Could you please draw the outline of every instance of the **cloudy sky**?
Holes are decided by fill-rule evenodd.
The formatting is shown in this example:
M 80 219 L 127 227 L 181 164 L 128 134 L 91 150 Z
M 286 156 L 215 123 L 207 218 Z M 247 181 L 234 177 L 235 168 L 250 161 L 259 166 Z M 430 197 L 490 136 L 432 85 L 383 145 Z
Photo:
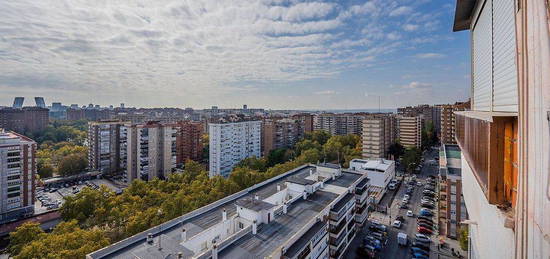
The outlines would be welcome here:
M 44 96 L 47 103 L 53 102 L 108 105 L 123 102 L 128 106 L 147 107 L 185 107 L 204 108 L 216 105 L 223 107 L 238 107 L 242 105 L 279 109 L 360 109 L 377 108 L 379 97 L 384 108 L 421 103 L 446 103 L 466 99 L 469 93 L 469 37 L 467 32 L 451 33 L 455 0 L 343 0 L 339 1 L 269 0 L 105 0 L 9 0 L 0 2 L 0 105 L 11 105 L 14 96 L 25 96 L 29 105 L 33 96 Z

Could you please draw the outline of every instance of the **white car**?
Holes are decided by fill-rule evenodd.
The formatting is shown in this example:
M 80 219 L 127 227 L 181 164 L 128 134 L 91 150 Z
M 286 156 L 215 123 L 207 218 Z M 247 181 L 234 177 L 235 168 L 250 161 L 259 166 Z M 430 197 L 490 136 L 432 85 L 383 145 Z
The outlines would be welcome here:
M 423 185 L 419 180 L 417 183 L 417 186 L 422 186 Z
M 392 226 L 396 228 L 400 228 L 402 224 L 401 221 L 397 220 L 395 220 L 392 225 Z
M 412 211 L 413 210 L 408 210 L 406 213 L 407 216 L 409 217 L 413 217 L 414 215 Z
M 410 195 L 406 194 L 405 194 L 403 199 L 408 199 L 406 200 L 410 199 Z

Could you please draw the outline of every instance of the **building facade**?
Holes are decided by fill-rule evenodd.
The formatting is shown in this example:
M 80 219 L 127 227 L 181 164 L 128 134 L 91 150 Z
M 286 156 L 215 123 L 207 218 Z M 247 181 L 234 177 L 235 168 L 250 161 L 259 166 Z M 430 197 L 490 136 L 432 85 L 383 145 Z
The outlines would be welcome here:
M 459 238 L 461 225 L 468 217 L 465 203 L 463 198 L 462 191 L 461 162 L 461 155 L 460 148 L 456 145 L 448 145 L 442 144 L 440 148 L 439 157 L 440 157 L 439 178 L 439 217 L 439 234 L 455 239 Z
M 0 127 L 9 130 L 17 132 L 21 134 L 28 132 L 38 132 L 44 130 L 47 126 L 49 122 L 49 116 L 48 109 L 37 107 L 25 107 L 21 108 L 0 108 Z
M 10 132 L 0 129 L 0 223 L 5 223 L 14 220 L 33 215 L 34 211 L 36 163 L 35 157 L 36 149 L 36 143 L 32 140 L 24 136 L 14 132 Z
M 548 115 L 550 108 L 550 62 L 549 9 L 547 1 L 498 1 L 494 0 L 466 1 L 457 1 L 453 31 L 470 30 L 472 46 L 472 60 L 471 111 L 456 112 L 456 138 L 461 150 L 463 193 L 469 216 L 467 222 L 469 233 L 469 258 L 550 258 L 550 223 L 547 218 L 550 213 L 550 179 L 548 175 L 550 146 Z
M 209 123 L 209 170 L 210 176 L 221 175 L 225 177 L 229 176 L 230 172 L 237 163 L 246 158 L 254 156 L 261 157 L 261 121 L 241 121 L 243 122 L 219 123 Z
M 455 112 L 460 111 L 468 110 L 470 105 L 469 100 L 468 102 L 458 103 L 458 102 L 452 105 L 441 105 L 440 108 L 441 113 L 440 116 L 440 140 L 442 144 L 456 144 L 456 119 Z
M 314 130 L 322 130 L 326 131 L 332 135 L 343 135 L 352 134 L 361 135 L 362 131 L 362 121 L 367 115 L 353 114 L 342 114 L 324 113 L 322 114 L 315 115 L 314 120 Z
M 156 122 L 149 122 L 145 124 L 135 125 L 130 124 L 124 125 L 123 131 L 126 139 L 126 180 L 130 182 L 136 179 L 151 180 L 155 178 L 166 179 L 170 173 L 174 172 L 176 167 L 177 147 L 176 143 L 177 133 L 177 124 L 163 124 Z
M 125 165 L 119 161 L 125 159 L 123 149 L 120 144 L 124 145 L 125 137 L 122 133 L 121 129 L 126 122 L 114 121 L 102 121 L 100 122 L 88 122 L 88 160 L 90 169 L 100 171 L 100 172 L 109 174 L 116 173 L 124 169 Z
M 390 145 L 396 141 L 396 119 L 392 114 L 368 117 L 363 120 L 362 132 L 362 154 L 363 158 L 371 159 L 382 158 L 387 158 Z
M 199 122 L 185 121 L 176 123 L 177 134 L 176 139 L 177 151 L 176 164 L 179 166 L 184 164 L 186 160 L 191 160 L 201 162 L 203 158 L 203 152 L 202 135 L 204 135 L 203 124 Z
M 49 111 L 47 108 L 35 107 L 23 107 L 24 117 L 25 131 L 34 133 L 35 132 L 39 132 L 44 130 L 47 126 L 49 122 Z
M 397 137 L 402 145 L 407 148 L 415 147 L 421 149 L 422 139 L 423 120 L 422 116 L 407 117 L 405 116 L 398 116 L 396 120 L 397 120 Z
M 302 113 L 300 114 L 296 114 L 290 117 L 293 119 L 298 120 L 299 120 L 303 123 L 304 131 L 305 132 L 312 132 L 314 129 L 314 117 L 312 114 L 306 113 Z
M 112 258 L 166 258 L 174 255 L 178 258 L 299 258 L 326 258 L 341 259 L 359 230 L 360 220 L 365 220 L 367 211 L 366 204 L 369 179 L 363 174 L 328 165 L 304 165 L 258 184 L 250 188 L 229 196 L 163 224 L 94 252 L 87 255 L 87 259 Z
M 303 138 L 304 134 L 304 127 L 303 122 L 299 120 L 289 119 L 281 119 L 277 120 L 269 119 L 262 122 L 262 154 L 265 156 L 269 155 L 270 151 L 281 148 L 290 148 L 294 146 L 299 140 Z

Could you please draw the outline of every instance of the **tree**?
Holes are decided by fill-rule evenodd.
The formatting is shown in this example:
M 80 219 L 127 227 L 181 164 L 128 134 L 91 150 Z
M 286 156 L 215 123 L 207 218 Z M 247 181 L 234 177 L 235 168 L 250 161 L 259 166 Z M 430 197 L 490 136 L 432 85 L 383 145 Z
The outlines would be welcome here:
M 315 130 L 315 131 L 307 133 L 306 132 L 305 139 L 311 140 L 320 144 L 320 145 L 324 145 L 328 140 L 331 136 L 327 131 L 321 130 Z
M 287 150 L 284 148 L 278 148 L 280 149 L 275 149 L 270 151 L 267 158 L 267 166 L 269 167 L 273 166 L 277 164 L 286 162 L 285 159 L 285 154 Z
M 31 242 L 42 238 L 45 233 L 40 227 L 40 224 L 35 222 L 28 222 L 18 227 L 17 227 L 15 231 L 9 234 L 10 238 L 9 237 L 10 243 L 8 249 L 11 255 L 15 255 L 19 254 L 24 247 Z
M 469 243 L 469 230 L 467 226 L 464 226 L 460 228 L 459 235 L 459 243 L 462 250 L 467 251 L 468 251 L 469 246 L 468 241 Z
M 411 172 L 420 164 L 421 155 L 421 151 L 417 148 L 415 147 L 411 147 L 413 148 L 408 148 L 406 149 L 402 159 L 402 162 L 406 170 L 406 171 Z
M 39 159 L 37 164 L 37 168 L 38 174 L 42 178 L 47 178 L 52 177 L 54 172 L 54 168 L 50 163 L 43 159 Z
M 38 239 L 33 240 L 24 246 L 18 254 L 12 254 L 16 259 L 47 258 L 59 258 L 63 259 L 76 258 L 85 258 L 85 255 L 109 244 L 109 239 L 105 236 L 104 232 L 98 229 L 82 230 L 75 220 L 67 222 L 63 222 L 58 225 L 51 234 L 40 234 Z
M 86 157 L 82 155 L 72 154 L 69 155 L 64 157 L 60 161 L 58 170 L 59 172 L 62 176 L 66 176 L 80 173 L 86 169 L 88 163 Z
M 397 141 L 389 146 L 388 153 L 390 155 L 392 155 L 395 160 L 396 160 L 404 154 L 405 150 L 405 148 Z

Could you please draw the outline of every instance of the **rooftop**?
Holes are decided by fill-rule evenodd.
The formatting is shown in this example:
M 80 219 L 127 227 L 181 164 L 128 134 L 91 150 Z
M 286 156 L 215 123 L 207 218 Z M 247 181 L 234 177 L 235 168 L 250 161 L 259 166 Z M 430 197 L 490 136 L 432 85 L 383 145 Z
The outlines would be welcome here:
M 273 201 L 263 200 L 267 198 L 271 199 L 279 195 L 273 195 L 281 191 L 287 191 L 293 200 L 289 205 L 286 214 L 276 211 L 271 222 L 258 225 L 257 233 L 247 232 L 230 242 L 220 246 L 219 257 L 228 258 L 263 258 L 271 254 L 283 245 L 328 206 L 334 203 L 339 196 L 343 194 L 344 187 L 349 187 L 363 180 L 359 172 L 342 172 L 341 176 L 334 179 L 327 177 L 318 177 L 319 181 L 325 181 L 324 188 L 310 178 L 310 174 L 317 171 L 315 165 L 304 165 L 253 186 L 172 220 L 99 250 L 89 254 L 87 258 L 158 258 L 162 257 L 169 258 L 175 257 L 179 251 L 187 258 L 197 256 L 191 249 L 183 246 L 181 237 L 182 229 L 185 229 L 188 241 L 199 234 L 207 233 L 206 230 L 214 226 L 218 226 L 222 222 L 222 211 L 226 210 L 228 220 L 237 216 L 236 204 L 256 211 L 264 209 L 271 210 L 276 209 Z M 320 188 L 309 195 L 305 201 L 299 193 L 291 193 L 284 184 L 288 181 L 300 181 L 315 184 Z M 153 243 L 146 243 L 147 233 L 153 234 Z M 162 245 L 162 249 L 157 249 L 159 237 Z M 333 206 L 338 206 L 339 201 Z
M 357 163 L 361 164 L 361 169 L 366 170 L 372 170 L 377 171 L 384 172 L 390 168 L 394 163 L 394 161 L 392 160 L 381 159 L 383 158 L 379 159 L 373 159 L 369 160 L 361 159 L 354 159 L 349 163 Z
M 440 149 L 440 174 L 447 176 L 448 175 L 457 176 L 461 176 L 461 151 L 458 145 L 443 145 Z

